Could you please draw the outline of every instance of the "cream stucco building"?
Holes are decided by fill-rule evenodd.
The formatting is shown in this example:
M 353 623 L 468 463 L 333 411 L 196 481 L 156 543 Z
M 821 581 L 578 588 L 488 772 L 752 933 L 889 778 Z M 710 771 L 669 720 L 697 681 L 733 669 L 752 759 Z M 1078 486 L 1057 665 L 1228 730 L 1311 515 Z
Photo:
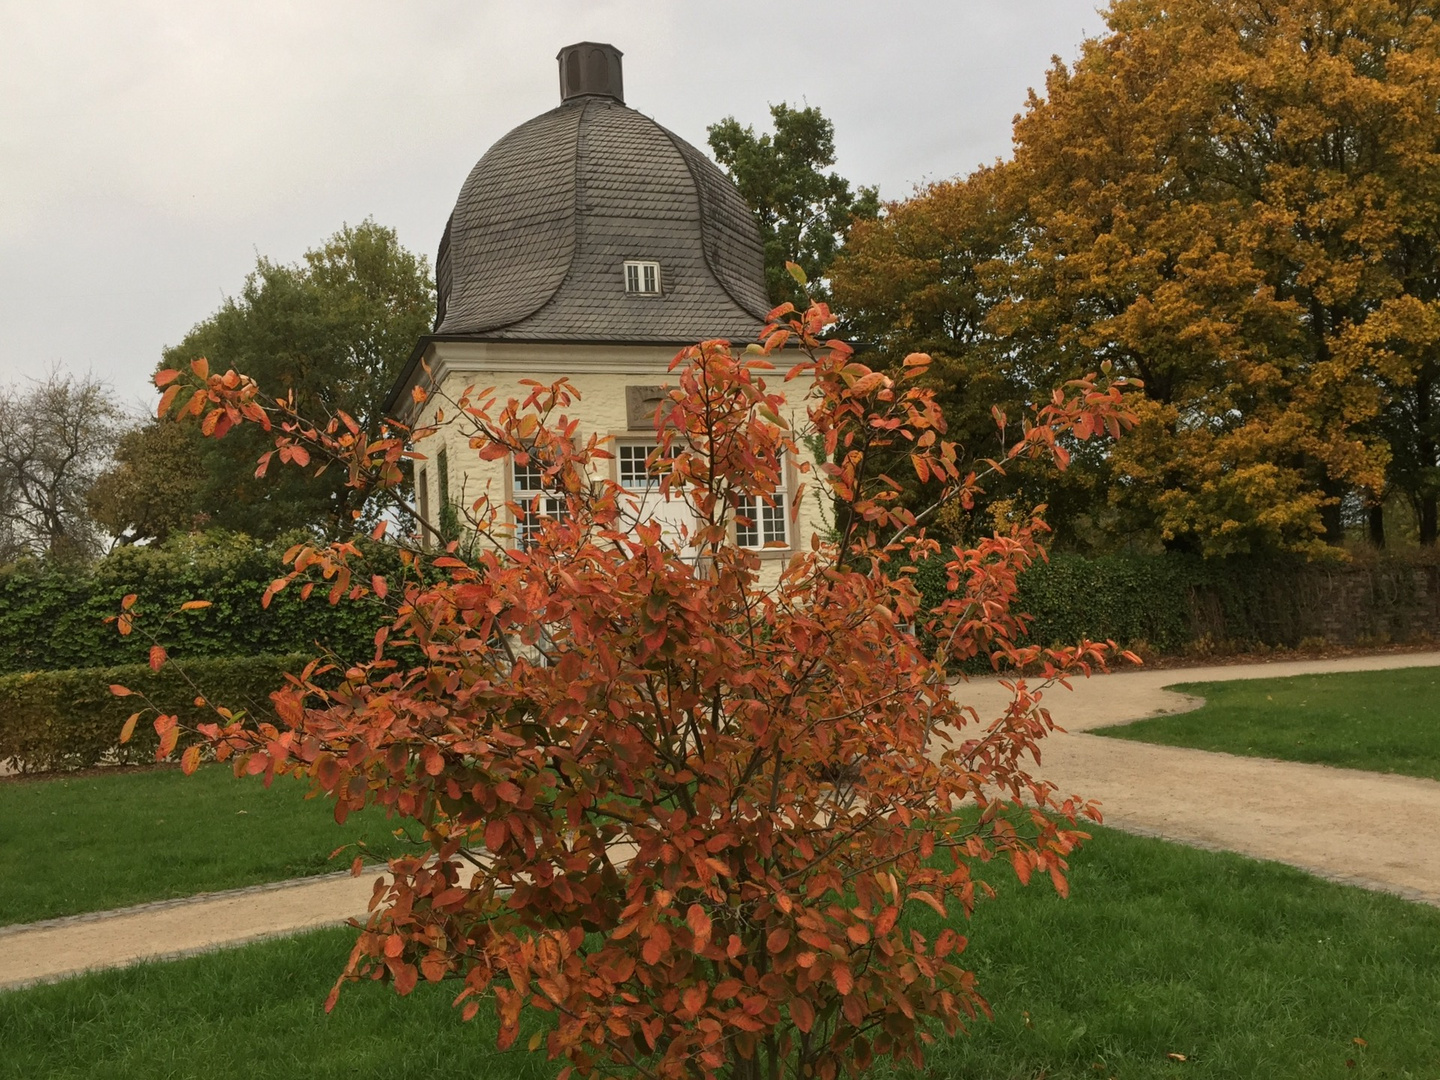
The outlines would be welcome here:
M 513 129 L 483 156 L 465 181 L 439 247 L 436 266 L 438 305 L 435 331 L 421 340 L 386 403 L 392 414 L 406 416 L 412 386 L 424 382 L 455 398 L 468 386 L 495 387 L 500 398 L 523 397 L 520 380 L 570 380 L 583 399 L 569 414 L 611 442 L 610 477 L 636 493 L 644 514 L 678 528 L 688 513 L 682 505 L 661 505 L 644 470 L 645 455 L 656 445 L 652 417 L 670 362 L 680 347 L 724 337 L 740 345 L 755 340 L 768 310 L 761 243 L 754 217 L 732 182 L 699 150 L 624 103 L 620 52 L 610 45 L 580 42 L 559 52 L 561 105 Z M 529 515 L 545 513 L 546 497 L 514 462 L 479 460 L 452 426 L 416 446 L 426 456 L 416 473 L 418 499 L 428 519 L 445 500 L 468 505 L 480 494 L 529 508 L 513 526 L 522 543 Z M 773 507 L 757 502 L 732 523 L 738 542 L 756 549 L 772 568 L 824 526 L 815 493 L 800 496 L 794 466 Z M 802 389 L 793 383 L 783 388 L 800 416 Z M 430 417 L 410 415 L 422 427 Z

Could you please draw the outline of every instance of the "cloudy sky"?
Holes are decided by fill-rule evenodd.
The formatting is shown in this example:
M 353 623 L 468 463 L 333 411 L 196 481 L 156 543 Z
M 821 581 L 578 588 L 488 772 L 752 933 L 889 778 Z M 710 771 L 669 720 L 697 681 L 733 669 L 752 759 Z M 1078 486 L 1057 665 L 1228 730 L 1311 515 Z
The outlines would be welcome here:
M 574 40 L 610 41 L 624 51 L 626 102 L 703 148 L 706 125 L 728 114 L 760 127 L 772 102 L 817 104 L 837 126 L 838 169 L 854 182 L 880 184 L 882 197 L 902 198 L 918 183 L 953 176 L 1009 152 L 1010 121 L 1055 54 L 1069 60 L 1102 25 L 1093 0 L 840 0 L 828 4 L 767 0 L 510 0 L 0 0 L 0 385 L 58 366 L 106 377 L 125 404 L 139 407 L 159 352 L 237 291 L 258 255 L 291 262 L 343 225 L 370 217 L 398 229 L 402 244 L 432 255 L 461 183 L 474 161 L 505 131 L 559 102 L 555 52 Z

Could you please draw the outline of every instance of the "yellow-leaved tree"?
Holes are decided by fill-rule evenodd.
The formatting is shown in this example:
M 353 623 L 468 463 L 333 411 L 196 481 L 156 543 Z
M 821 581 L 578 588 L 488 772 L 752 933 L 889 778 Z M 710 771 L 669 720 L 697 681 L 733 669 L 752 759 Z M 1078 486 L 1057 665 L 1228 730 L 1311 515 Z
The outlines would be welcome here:
M 1105 361 L 1146 384 L 1140 429 L 1103 460 L 1077 463 L 1094 494 L 1088 520 L 1115 541 L 1140 537 L 1211 554 L 1274 550 L 1321 552 L 1342 533 L 1342 507 L 1378 506 L 1390 490 L 1412 503 L 1423 542 L 1433 543 L 1440 474 L 1440 387 L 1435 358 L 1440 339 L 1440 282 L 1435 255 L 1440 227 L 1440 39 L 1429 3 L 1294 0 L 1114 0 L 1105 14 L 1109 33 L 1087 42 L 1074 65 L 1056 62 L 1016 123 L 1014 158 L 962 180 L 934 186 L 853 235 L 849 254 L 833 269 L 837 300 L 869 321 L 863 329 L 891 348 L 930 335 L 932 351 L 999 374 L 1018 397 Z M 917 244 L 915 223 L 926 215 L 948 220 Z M 950 332 L 963 309 L 966 335 Z

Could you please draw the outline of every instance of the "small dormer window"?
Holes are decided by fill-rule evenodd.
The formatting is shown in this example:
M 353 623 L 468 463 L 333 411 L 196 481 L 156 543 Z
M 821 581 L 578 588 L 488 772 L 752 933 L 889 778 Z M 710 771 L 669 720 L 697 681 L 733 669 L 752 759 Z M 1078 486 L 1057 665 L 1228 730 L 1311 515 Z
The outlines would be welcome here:
M 658 261 L 626 261 L 624 264 L 625 288 L 626 293 L 658 295 L 660 291 L 660 269 Z

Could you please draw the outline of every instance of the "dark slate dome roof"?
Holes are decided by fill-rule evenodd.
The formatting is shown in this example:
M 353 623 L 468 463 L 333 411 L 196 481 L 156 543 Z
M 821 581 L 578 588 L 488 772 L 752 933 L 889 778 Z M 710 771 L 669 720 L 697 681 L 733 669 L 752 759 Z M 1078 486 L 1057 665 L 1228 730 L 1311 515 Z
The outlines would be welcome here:
M 765 291 L 763 250 L 753 215 L 731 180 L 699 150 L 619 100 L 619 50 L 583 42 L 560 53 L 563 104 L 509 132 L 482 157 L 465 182 L 437 253 L 437 334 L 511 340 L 686 343 L 718 337 L 752 341 L 770 307 Z M 661 294 L 654 296 L 625 292 L 624 268 L 627 259 L 659 263 Z

